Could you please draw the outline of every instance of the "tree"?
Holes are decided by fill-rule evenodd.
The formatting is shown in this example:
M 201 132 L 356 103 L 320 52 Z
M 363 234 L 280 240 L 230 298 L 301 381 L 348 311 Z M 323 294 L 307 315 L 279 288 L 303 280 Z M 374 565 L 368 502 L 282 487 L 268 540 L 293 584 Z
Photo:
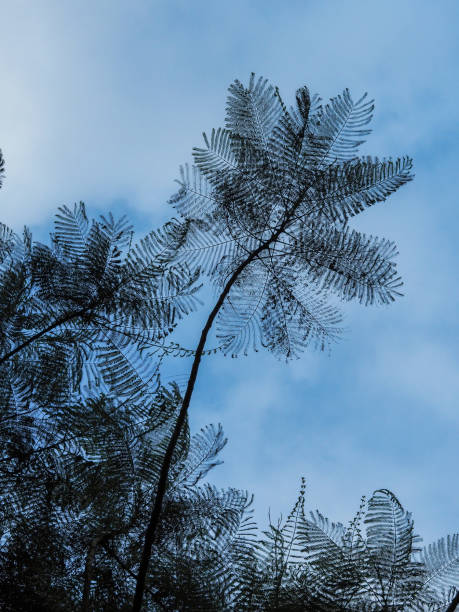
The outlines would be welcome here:
M 159 364 L 164 354 L 178 349 L 164 340 L 179 319 L 195 307 L 197 273 L 191 274 L 185 265 L 168 265 L 183 237 L 184 225 L 171 221 L 160 231 L 151 233 L 133 248 L 132 231 L 125 219 L 103 218 L 89 222 L 83 204 L 59 210 L 50 247 L 33 241 L 27 228 L 22 239 L 3 224 L 0 228 L 1 357 L 0 362 L 0 463 L 3 585 L 10 589 L 11 579 L 18 585 L 19 592 L 12 594 L 11 609 L 34 606 L 56 607 L 54 595 L 65 609 L 81 599 L 83 609 L 88 610 L 91 602 L 91 583 L 100 583 L 98 605 L 110 607 L 110 597 L 126 596 L 126 575 L 136 563 L 137 540 L 145 526 L 144 511 L 156 485 L 158 471 L 181 398 L 176 386 L 167 391 L 159 380 Z M 213 459 L 225 442 L 221 428 L 209 428 L 190 441 L 188 428 L 184 426 L 172 460 L 170 504 L 179 496 L 199 500 L 196 484 L 214 464 Z M 122 563 L 122 581 L 115 579 L 113 571 L 95 572 L 101 549 L 112 556 L 119 574 L 120 555 L 129 553 Z M 206 492 L 209 511 L 213 499 L 224 515 L 230 509 L 218 491 Z M 54 560 L 62 559 L 63 592 L 50 571 Z M 233 493 L 231 506 L 244 505 L 244 494 Z M 37 534 L 46 540 L 45 546 L 38 545 Z M 34 582 L 26 578 L 27 570 L 37 578 Z M 152 355 L 157 361 L 149 368 Z
M 0 596 L 5 610 L 128 610 L 138 563 L 139 545 L 148 516 L 146 512 L 157 481 L 157 474 L 180 396 L 173 389 L 160 391 L 149 418 L 139 423 L 112 398 L 100 397 L 69 408 L 68 415 L 72 422 L 67 428 L 74 433 L 71 444 L 56 444 L 36 449 L 36 453 L 19 453 L 12 468 L 3 470 L 1 476 L 0 512 L 3 535 L 0 550 Z M 246 542 L 247 532 L 240 533 L 241 525 L 247 527 L 247 521 L 240 521 L 251 502 L 246 492 L 233 489 L 222 491 L 199 483 L 210 468 L 219 463 L 216 457 L 226 442 L 221 427 L 209 426 L 190 438 L 186 429 L 175 454 L 157 542 L 153 552 L 154 563 L 147 581 L 147 606 L 151 609 L 215 609 L 226 597 L 226 590 L 234 579 L 236 554 Z M 13 457 L 11 439 L 6 439 Z
M 15 359 L 5 360 L 3 372 L 10 385 L 0 397 L 0 474 L 1 494 L 0 597 L 6 610 L 128 610 L 134 584 L 138 581 L 139 545 L 149 518 L 148 503 L 156 489 L 165 451 L 183 399 L 175 385 L 165 389 L 157 375 L 144 379 L 126 356 L 121 375 L 114 371 L 96 354 L 95 365 L 75 379 L 81 383 L 75 387 L 60 376 L 52 394 L 49 352 L 35 348 L 35 370 L 41 374 L 29 382 L 22 396 L 14 385 Z M 173 454 L 158 531 L 152 549 L 152 566 L 146 578 L 146 606 L 152 610 L 442 610 L 455 611 L 459 598 L 459 533 L 440 540 L 421 551 L 411 518 L 391 491 L 379 490 L 365 501 L 348 527 L 328 521 L 320 512 L 304 515 L 304 482 L 298 500 L 286 521 L 270 525 L 261 538 L 257 538 L 250 508 L 250 495 L 233 488 L 223 491 L 199 483 L 209 470 L 218 463 L 218 454 L 226 442 L 221 427 L 209 426 L 190 439 L 186 420 Z M 72 372 L 84 364 L 74 360 L 75 336 L 60 334 L 63 358 L 58 372 Z M 0 318 L 2 328 L 26 338 L 30 323 L 25 315 L 22 329 L 11 305 L 6 302 Z M 5 248 L 0 289 L 13 286 L 19 260 Z M 161 345 L 161 350 L 180 351 L 176 345 Z M 33 274 L 29 275 L 30 295 L 34 296 Z M 32 240 L 28 252 L 35 252 Z M 136 354 L 128 355 L 137 364 Z
M 235 355 L 262 346 L 287 360 L 297 356 L 310 344 L 322 349 L 339 335 L 340 313 L 329 301 L 329 294 L 335 294 L 343 300 L 356 300 L 364 304 L 389 303 L 400 295 L 401 282 L 395 267 L 396 248 L 392 242 L 363 234 L 349 228 L 348 221 L 369 206 L 382 201 L 412 178 L 410 159 L 357 158 L 357 149 L 369 133 L 368 126 L 374 105 L 364 96 L 354 103 L 347 89 L 323 107 L 317 95 L 311 98 L 306 87 L 297 90 L 295 107 L 288 110 L 277 89 L 252 74 L 247 89 L 237 80 L 230 86 L 227 106 L 226 129 L 213 130 L 209 138 L 204 134 L 205 147 L 193 149 L 195 167 L 182 169 L 179 192 L 170 200 L 188 224 L 184 243 L 177 252 L 178 261 L 193 262 L 207 272 L 216 287 L 217 299 L 201 332 L 179 415 L 165 455 L 149 524 L 146 533 L 133 610 L 140 611 L 150 554 L 159 522 L 171 458 L 187 413 L 208 335 L 215 322 L 222 352 Z
M 22 238 L 4 225 L 0 224 L 0 393 L 2 449 L 2 483 L 11 495 L 3 516 L 5 526 L 17 511 L 17 479 L 24 478 L 31 486 L 25 497 L 32 508 L 43 501 L 42 483 L 33 468 L 43 460 L 53 488 L 60 484 L 62 461 L 84 449 L 80 470 L 88 464 L 83 437 L 88 435 L 91 419 L 77 421 L 77 433 L 72 418 L 82 387 L 88 386 L 92 391 L 103 383 L 114 394 L 120 406 L 126 405 L 137 412 L 130 417 L 145 421 L 159 389 L 159 365 L 165 352 L 176 349 L 165 340 L 180 319 L 196 306 L 197 274 L 191 274 L 185 265 L 168 265 L 183 237 L 184 224 L 169 222 L 158 232 L 152 232 L 136 245 L 132 246 L 132 229 L 123 218 L 117 221 L 111 216 L 89 222 L 84 205 L 80 203 L 71 209 L 62 206 L 57 216 L 50 246 L 34 242 L 29 230 L 25 229 Z M 140 348 L 147 359 L 141 364 Z M 76 439 L 81 448 L 75 451 Z M 159 427 L 161 418 L 153 426 Z
M 164 342 L 177 320 L 195 306 L 196 274 L 191 275 L 184 265 L 166 266 L 184 230 L 178 223 L 168 223 L 162 232 L 152 233 L 136 247 L 131 247 L 132 231 L 124 220 L 105 219 L 89 222 L 83 205 L 60 209 L 50 247 L 33 241 L 27 229 L 22 239 L 5 226 L 1 226 L 0 245 L 1 342 L 3 347 L 0 383 L 0 514 L 2 529 L 0 576 L 0 591 L 6 609 L 128 609 L 138 556 L 138 546 L 147 518 L 145 512 L 156 486 L 158 472 L 181 399 L 177 386 L 166 389 L 160 382 L 159 364 L 164 353 L 178 351 L 176 345 Z M 234 515 L 245 510 L 248 494 L 234 490 L 226 492 L 198 486 L 226 441 L 221 428 L 209 427 L 190 439 L 188 427 L 183 428 L 174 454 L 157 550 L 156 574 L 149 578 L 148 597 L 159 606 L 171 599 L 171 589 L 161 594 L 156 585 L 163 582 L 172 561 L 194 584 L 194 602 L 202 596 L 196 554 L 216 560 L 207 531 L 215 520 L 223 531 L 235 523 Z M 157 360 L 152 368 L 142 363 L 140 352 Z M 96 305 L 86 313 L 81 312 L 93 296 Z M 186 593 L 176 593 L 172 598 L 183 603 Z M 194 548 L 186 547 L 190 538 L 194 538 Z M 122 259 L 121 245 L 128 251 Z
M 181 398 L 176 385 L 169 390 L 161 387 L 146 400 L 122 400 L 102 394 L 92 398 L 87 394 L 77 405 L 70 405 L 55 420 L 29 417 L 27 432 L 21 422 L 0 428 L 3 456 L 0 465 L 0 515 L 3 531 L 0 552 L 0 591 L 6 610 L 128 610 L 132 592 L 132 580 L 136 578 L 139 545 L 147 518 L 146 510 L 156 485 L 159 468 Z M 147 601 L 156 609 L 187 606 L 193 609 L 222 597 L 223 584 L 228 585 L 230 573 L 216 572 L 220 554 L 217 543 L 225 537 L 225 560 L 230 556 L 229 533 L 239 529 L 238 515 L 245 513 L 250 501 L 246 493 L 233 489 L 222 491 L 198 485 L 209 469 L 220 462 L 215 458 L 226 442 L 221 427 L 209 426 L 190 439 L 187 426 L 183 431 L 174 456 L 157 544 L 154 551 L 155 564 L 147 582 Z M 204 576 L 203 568 L 211 564 L 213 572 Z M 182 589 L 170 581 L 174 575 Z

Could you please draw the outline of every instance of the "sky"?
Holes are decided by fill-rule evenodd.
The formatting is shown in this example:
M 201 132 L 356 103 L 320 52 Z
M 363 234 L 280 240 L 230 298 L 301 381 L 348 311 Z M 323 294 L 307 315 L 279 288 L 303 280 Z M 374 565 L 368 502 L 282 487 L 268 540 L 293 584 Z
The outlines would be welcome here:
M 27 223 L 38 237 L 46 236 L 58 206 L 84 200 L 90 214 L 106 213 L 127 214 L 141 234 L 160 225 L 174 213 L 166 202 L 175 189 L 179 165 L 190 160 L 191 148 L 202 144 L 201 132 L 223 125 L 227 87 L 236 77 L 246 83 L 252 71 L 278 85 L 286 102 L 293 100 L 295 90 L 304 84 L 327 100 L 348 86 L 355 100 L 366 90 L 377 101 L 373 132 L 361 152 L 381 156 L 413 156 L 416 178 L 384 203 L 368 210 L 352 224 L 358 229 L 395 240 L 399 248 L 398 267 L 404 281 L 404 297 L 390 307 L 345 306 L 346 334 L 330 353 L 309 352 L 289 365 L 261 352 L 235 360 L 218 356 L 204 359 L 190 413 L 191 428 L 195 431 L 209 422 L 221 422 L 229 441 L 223 452 L 224 463 L 208 476 L 216 486 L 247 489 L 255 494 L 256 519 L 265 527 L 270 507 L 271 516 L 287 515 L 297 496 L 301 475 L 307 481 L 307 508 L 346 523 L 358 508 L 360 497 L 382 487 L 392 490 L 414 517 L 416 530 L 426 543 L 459 530 L 458 444 L 459 434 L 458 222 L 456 177 L 459 158 L 458 131 L 459 3 L 453 0 L 320 1 L 296 0 L 170 1 L 65 1 L 0 2 L 0 54 L 3 69 L 0 102 L 0 145 L 6 158 L 7 174 L 0 196 L 0 220 L 18 231 Z M 185 336 L 190 345 L 197 342 L 209 300 L 200 313 L 186 323 Z M 189 362 L 177 362 L 177 378 L 185 379 Z

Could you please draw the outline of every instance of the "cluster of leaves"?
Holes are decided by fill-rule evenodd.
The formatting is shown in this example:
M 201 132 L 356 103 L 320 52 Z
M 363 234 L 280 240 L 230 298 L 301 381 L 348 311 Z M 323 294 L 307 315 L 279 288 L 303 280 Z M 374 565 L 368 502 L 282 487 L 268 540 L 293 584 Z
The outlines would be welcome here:
M 329 300 L 330 293 L 344 300 L 356 300 L 365 305 L 374 303 L 387 304 L 400 295 L 401 280 L 395 266 L 396 246 L 391 242 L 350 229 L 347 221 L 367 208 L 385 199 L 412 178 L 412 161 L 407 157 L 394 160 L 357 156 L 358 148 L 370 132 L 368 128 L 374 105 L 364 96 L 355 102 L 347 89 L 325 105 L 305 87 L 297 90 L 295 106 L 288 110 L 276 88 L 252 74 L 248 87 L 236 80 L 229 88 L 225 129 L 219 128 L 204 136 L 204 147 L 193 150 L 195 166 L 182 168 L 179 191 L 170 201 L 190 225 L 181 252 L 183 259 L 198 265 L 212 277 L 219 292 L 226 287 L 227 294 L 217 317 L 217 332 L 224 352 L 236 355 L 264 345 L 278 357 L 295 358 L 309 345 L 323 348 L 339 335 L 341 314 Z
M 136 245 L 132 245 L 132 229 L 124 218 L 117 220 L 110 216 L 89 222 L 82 202 L 71 210 L 64 206 L 59 210 L 49 246 L 34 241 L 26 228 L 22 238 L 0 223 L 0 394 L 2 405 L 26 412 L 32 405 L 43 410 L 54 410 L 68 403 L 83 383 L 96 386 L 102 380 L 120 397 L 141 396 L 145 387 L 157 374 L 157 359 L 151 358 L 154 353 L 162 354 L 167 348 L 164 340 L 179 319 L 195 309 L 198 271 L 191 272 L 187 266 L 171 263 L 184 238 L 187 225 L 171 221 L 160 230 L 149 234 Z
M 74 356 L 85 339 L 85 326 L 81 323 L 43 336 L 43 350 L 32 343 L 26 346 L 27 359 L 33 350 L 37 378 L 19 377 L 19 353 L 4 361 L 0 424 L 1 449 L 0 466 L 1 495 L 0 598 L 4 610 L 130 610 L 142 539 L 163 456 L 182 398 L 175 384 L 165 389 L 157 375 L 144 378 L 124 352 L 122 373 L 128 388 L 120 389 L 115 366 L 105 367 L 112 357 L 102 343 L 87 344 L 98 368 L 85 369 Z M 419 551 L 411 517 L 389 491 L 377 491 L 361 509 L 348 528 L 331 523 L 318 512 L 306 517 L 304 510 L 304 488 L 287 520 L 271 526 L 260 536 L 252 519 L 251 500 L 247 493 L 233 488 L 223 492 L 201 481 L 210 469 L 219 463 L 218 454 L 226 442 L 221 427 L 209 426 L 191 438 L 185 425 L 174 453 L 160 525 L 154 544 L 144 603 L 147 610 L 441 610 L 452 600 L 459 577 L 459 536 L 453 536 Z M 18 242 L 5 231 L 2 288 L 6 292 L 32 259 L 10 256 Z M 21 328 L 21 317 L 6 303 L 1 322 L 11 344 L 25 343 L 31 327 Z M 51 311 L 52 294 L 43 294 L 32 285 L 36 277 L 30 275 L 28 285 L 31 304 L 18 300 L 18 311 L 29 309 Z M 56 344 L 65 347 L 51 381 L 49 355 Z M 86 322 L 88 337 L 98 338 L 92 320 Z M 131 331 L 130 343 L 147 338 Z M 54 384 L 55 391 L 44 394 L 45 385 Z M 29 253 L 37 252 L 30 240 Z
M 444 539 L 420 551 L 410 514 L 405 511 L 393 494 L 386 490 L 376 491 L 368 501 L 364 501 L 349 527 L 330 522 L 317 511 L 307 516 L 304 511 L 304 485 L 294 507 L 285 521 L 272 524 L 260 537 L 253 522 L 247 494 L 233 489 L 218 491 L 209 485 L 196 486 L 196 480 L 211 466 L 224 442 L 221 429 L 209 427 L 192 439 L 173 467 L 175 477 L 169 486 L 146 587 L 145 610 L 242 610 L 389 611 L 445 611 L 455 595 L 459 578 L 459 535 Z M 5 610 L 80 610 L 86 586 L 90 591 L 87 610 L 129 610 L 139 556 L 139 543 L 147 516 L 144 509 L 151 485 L 148 479 L 136 478 L 131 503 L 123 495 L 123 485 L 112 481 L 93 483 L 106 468 L 101 459 L 92 472 L 86 470 L 86 488 L 71 481 L 56 483 L 54 491 L 43 487 L 44 504 L 37 515 L 22 507 L 10 521 L 0 555 L 0 596 Z M 69 502 L 74 510 L 73 520 L 66 520 Z M 124 492 L 128 488 L 133 473 L 127 470 Z M 27 497 L 27 488 L 18 484 L 22 497 Z M 62 503 L 63 489 L 72 499 Z
M 83 203 L 59 209 L 49 246 L 33 240 L 27 228 L 21 237 L 2 224 L 0 228 L 0 480 L 1 491 L 0 510 L 4 544 L 23 542 L 29 550 L 31 538 L 44 529 L 59 535 L 65 543 L 63 555 L 68 561 L 67 546 L 72 550 L 72 568 L 78 558 L 82 567 L 63 572 L 69 576 L 85 575 L 84 556 L 92 539 L 125 530 L 135 520 L 139 534 L 143 528 L 138 508 L 147 506 L 154 492 L 155 482 L 180 397 L 177 389 L 166 390 L 159 381 L 159 365 L 164 354 L 177 348 L 166 345 L 166 338 L 181 318 L 195 308 L 198 272 L 191 273 L 187 266 L 171 263 L 187 228 L 174 220 L 133 246 L 132 229 L 124 218 L 116 220 L 111 216 L 89 221 Z M 72 599 L 73 587 L 66 580 L 66 591 Z M 176 456 L 184 452 L 183 443 L 176 448 Z M 30 535 L 24 539 L 19 533 L 22 528 Z M 79 543 L 68 545 L 74 534 Z M 188 429 L 184 428 L 182 438 L 188 440 Z M 84 586 L 80 579 L 76 591 Z
M 188 411 L 208 335 L 215 324 L 221 350 L 234 356 L 264 346 L 278 357 L 295 358 L 309 345 L 323 349 L 339 335 L 341 314 L 329 299 L 333 293 L 343 300 L 356 300 L 366 305 L 375 303 L 388 304 L 400 295 L 401 280 L 395 266 L 396 247 L 389 241 L 365 235 L 348 227 L 349 220 L 370 206 L 383 201 L 401 186 L 411 180 L 411 160 L 407 157 L 396 160 L 357 156 L 358 148 L 367 134 L 374 106 L 365 96 L 355 102 L 347 90 L 324 106 L 303 87 L 296 92 L 296 105 L 288 110 L 276 87 L 252 74 L 247 88 L 236 80 L 229 88 L 225 129 L 213 130 L 210 137 L 204 135 L 205 147 L 194 149 L 195 166 L 183 168 L 179 191 L 171 201 L 188 226 L 185 238 L 176 259 L 201 268 L 212 278 L 217 292 L 216 301 L 202 329 L 179 415 L 164 458 L 156 495 L 146 533 L 134 605 L 135 612 L 140 612 L 150 552 L 159 521 L 172 454 Z
M 21 455 L 17 454 L 14 464 L 4 451 L 0 518 L 3 538 L 0 554 L 0 599 L 7 610 L 128 610 L 131 606 L 140 546 L 160 465 L 180 396 L 176 386 L 168 390 L 161 387 L 147 417 L 140 422 L 134 419 L 131 412 L 105 395 L 69 408 L 67 432 L 72 435 L 67 444 L 62 443 L 62 432 L 56 444 L 36 449 L 32 432 L 29 441 L 22 440 Z M 200 482 L 210 468 L 218 463 L 216 456 L 226 442 L 221 427 L 209 426 L 190 438 L 187 427 L 176 449 L 159 534 L 154 546 L 152 567 L 147 582 L 146 609 L 194 609 L 193 600 L 209 600 L 210 594 L 203 593 L 201 581 L 203 569 L 228 564 L 228 557 L 237 553 L 218 549 L 218 542 L 240 528 L 240 519 L 248 504 L 247 493 L 235 490 L 221 491 Z M 222 588 L 216 575 L 207 585 Z M 237 537 L 232 546 L 237 549 Z
M 298 499 L 286 520 L 270 527 L 258 544 L 257 567 L 258 588 L 250 590 L 251 580 L 243 594 L 250 602 L 257 601 L 256 607 L 250 603 L 244 608 L 239 604 L 237 609 L 281 610 L 366 611 L 446 610 L 456 594 L 459 577 L 459 534 L 449 537 L 421 550 L 418 546 L 420 538 L 414 534 L 411 514 L 405 511 L 396 497 L 389 490 L 376 490 L 369 500 L 362 499 L 360 507 L 354 518 L 347 527 L 340 523 L 332 523 L 318 511 L 306 515 L 304 509 L 305 486 L 303 482 Z
M 179 318 L 194 308 L 197 273 L 172 262 L 187 226 L 170 222 L 159 232 L 152 232 L 135 247 L 131 245 L 132 233 L 125 220 L 116 221 L 111 217 L 89 222 L 83 204 L 59 210 L 50 247 L 34 242 L 26 229 L 23 238 L 1 225 L 0 244 L 1 343 L 0 360 L 0 525 L 0 600 L 4 610 L 129 609 L 142 539 L 162 460 L 182 398 L 176 385 L 165 388 L 159 379 L 159 364 L 164 353 L 177 352 L 178 345 L 164 343 Z M 202 594 L 197 563 L 216 563 L 220 554 L 210 536 L 216 524 L 223 534 L 239 527 L 238 513 L 243 515 L 248 504 L 247 493 L 235 490 L 221 491 L 199 484 L 226 442 L 221 427 L 209 426 L 191 438 L 186 423 L 173 454 L 161 529 L 154 546 L 155 563 L 148 578 L 146 601 L 167 609 L 175 599 L 179 608 Z M 161 590 L 172 569 L 188 585 L 181 595 Z

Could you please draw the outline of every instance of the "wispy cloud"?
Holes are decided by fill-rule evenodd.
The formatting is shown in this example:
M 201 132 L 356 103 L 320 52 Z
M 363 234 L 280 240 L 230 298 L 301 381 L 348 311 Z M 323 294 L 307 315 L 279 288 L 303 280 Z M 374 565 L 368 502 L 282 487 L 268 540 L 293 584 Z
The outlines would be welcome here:
M 360 229 L 392 238 L 398 243 L 406 297 L 390 309 L 348 308 L 349 334 L 330 356 L 311 354 L 287 367 L 260 353 L 240 361 L 206 360 L 191 417 L 194 426 L 221 419 L 230 439 L 223 466 L 214 472 L 217 483 L 253 489 L 260 519 L 271 504 L 274 515 L 294 501 L 301 473 L 308 479 L 310 503 L 339 520 L 349 518 L 361 495 L 381 486 L 392 487 L 415 516 L 418 528 L 428 539 L 456 529 L 459 494 L 450 486 L 456 479 L 458 420 L 458 240 L 456 173 L 458 160 L 457 72 L 459 4 L 453 0 L 434 3 L 425 0 L 387 1 L 382 5 L 364 1 L 284 2 L 234 0 L 230 5 L 205 1 L 64 3 L 50 0 L 36 3 L 18 1 L 3 5 L 0 26 L 0 56 L 2 60 L 2 93 L 0 99 L 0 143 L 7 160 L 7 179 L 0 194 L 1 220 L 19 229 L 24 222 L 45 229 L 57 205 L 83 199 L 94 209 L 116 208 L 134 215 L 141 231 L 158 224 L 170 214 L 165 202 L 173 189 L 177 168 L 200 141 L 200 132 L 223 123 L 226 86 L 235 78 L 246 79 L 251 70 L 271 78 L 292 101 L 295 88 L 305 83 L 326 98 L 348 86 L 357 97 L 365 90 L 377 99 L 374 132 L 364 150 L 379 155 L 411 154 L 415 159 L 416 180 L 383 206 L 374 207 L 355 223 Z M 198 330 L 187 331 L 191 343 Z

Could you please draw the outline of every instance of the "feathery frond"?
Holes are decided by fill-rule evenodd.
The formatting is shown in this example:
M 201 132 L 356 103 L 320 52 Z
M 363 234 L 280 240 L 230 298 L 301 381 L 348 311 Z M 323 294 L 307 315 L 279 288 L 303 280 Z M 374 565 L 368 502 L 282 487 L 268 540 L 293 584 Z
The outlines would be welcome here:
M 345 300 L 357 300 L 366 305 L 391 302 L 400 295 L 401 282 L 394 261 L 397 252 L 393 242 L 364 235 L 347 227 L 348 220 L 377 202 L 381 202 L 412 178 L 412 161 L 406 157 L 395 160 L 357 157 L 358 148 L 368 134 L 374 104 L 364 96 L 354 103 L 347 89 L 323 108 L 317 95 L 311 98 L 306 87 L 297 90 L 295 108 L 287 109 L 277 89 L 263 79 L 252 74 L 247 88 L 237 80 L 230 86 L 227 106 L 226 129 L 212 130 L 210 137 L 204 136 L 204 147 L 192 149 L 196 166 L 181 170 L 180 190 L 170 201 L 190 225 L 179 257 L 200 267 L 212 277 L 220 292 L 231 279 L 231 286 L 218 315 L 218 334 L 224 351 L 234 356 L 264 346 L 280 357 L 297 357 L 311 343 L 322 350 L 339 335 L 340 316 L 328 300 L 332 293 Z
M 427 569 L 428 574 L 425 584 L 434 589 L 443 590 L 449 589 L 453 587 L 458 590 L 459 580 L 459 534 L 456 533 L 431 544 L 425 548 L 422 553 L 421 558 Z
M 342 94 L 331 99 L 329 104 L 320 107 L 310 118 L 310 143 L 307 154 L 308 162 L 320 167 L 347 160 L 354 157 L 357 150 L 371 132 L 366 126 L 371 122 L 374 106 L 373 100 L 367 100 L 367 92 L 357 102 L 353 101 L 349 90 L 345 89 Z

